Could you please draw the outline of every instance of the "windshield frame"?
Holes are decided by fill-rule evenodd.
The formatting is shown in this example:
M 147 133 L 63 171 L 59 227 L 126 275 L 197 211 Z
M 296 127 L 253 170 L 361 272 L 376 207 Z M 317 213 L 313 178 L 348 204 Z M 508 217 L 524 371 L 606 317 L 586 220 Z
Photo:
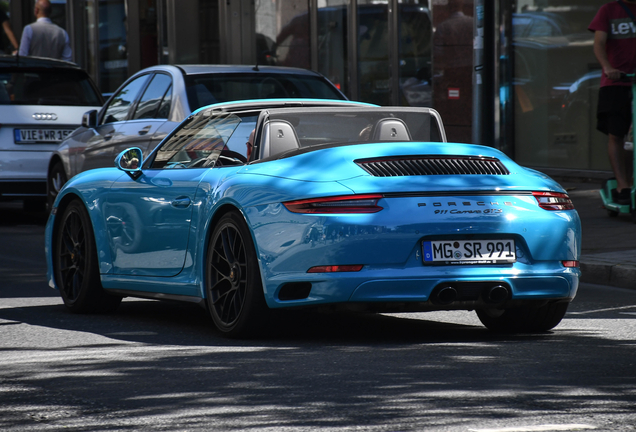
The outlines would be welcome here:
M 387 142 L 407 141 L 420 142 L 447 142 L 442 121 L 438 112 L 430 108 L 390 106 L 392 107 L 325 107 L 286 109 L 272 109 L 263 111 L 258 122 L 259 128 L 256 145 L 259 156 L 255 162 L 261 162 L 280 159 L 321 149 L 343 146 Z M 279 124 L 281 122 L 292 125 L 298 141 L 298 148 L 283 151 L 279 153 L 272 149 L 271 139 L 276 133 L 268 130 L 270 124 Z M 382 138 L 374 137 L 372 131 L 378 121 L 392 121 L 403 122 L 408 135 L 400 135 L 393 138 Z M 308 120 L 319 119 L 319 122 L 312 126 L 316 129 L 322 126 L 323 142 L 319 141 L 320 137 L 306 135 L 306 130 L 299 126 L 303 119 Z M 336 139 L 325 138 L 338 130 L 337 119 L 340 115 L 342 121 L 341 125 L 351 129 L 346 138 Z M 368 136 L 361 136 L 365 126 L 370 127 Z M 354 118 L 358 120 L 364 120 L 359 124 L 353 122 Z M 357 130 L 357 137 L 350 131 Z M 423 119 L 422 124 L 417 124 L 419 119 Z M 331 116 L 337 121 L 327 120 Z M 323 126 L 329 124 L 328 129 Z

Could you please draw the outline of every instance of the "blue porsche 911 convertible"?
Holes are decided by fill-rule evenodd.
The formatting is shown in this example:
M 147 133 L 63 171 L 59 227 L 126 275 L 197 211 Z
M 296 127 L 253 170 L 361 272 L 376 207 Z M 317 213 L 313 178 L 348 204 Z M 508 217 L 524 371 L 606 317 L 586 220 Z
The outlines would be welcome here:
M 200 109 L 185 120 L 147 156 L 137 148 L 127 149 L 116 158 L 114 167 L 87 171 L 72 178 L 58 195 L 45 230 L 49 285 L 58 289 L 67 308 L 78 313 L 113 311 L 125 296 L 195 302 L 207 308 L 216 326 L 225 336 L 242 337 L 262 329 L 276 308 L 324 307 L 376 312 L 407 312 L 445 310 L 475 310 L 482 323 L 491 330 L 509 332 L 542 332 L 559 325 L 578 289 L 581 230 L 579 217 L 564 189 L 547 176 L 518 165 L 491 147 L 447 142 L 438 112 L 428 108 L 380 107 L 351 103 L 322 101 L 322 105 L 237 103 Z

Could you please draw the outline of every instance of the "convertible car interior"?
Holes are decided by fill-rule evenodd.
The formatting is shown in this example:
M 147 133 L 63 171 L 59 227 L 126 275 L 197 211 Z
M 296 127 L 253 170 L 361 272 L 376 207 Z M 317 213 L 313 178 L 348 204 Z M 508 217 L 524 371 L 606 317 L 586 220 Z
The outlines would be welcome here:
M 178 128 L 143 167 L 148 168 L 197 168 L 240 165 L 278 159 L 327 147 L 355 144 L 416 141 L 427 142 L 446 141 L 435 112 L 429 112 L 427 121 L 422 121 L 422 111 L 417 112 L 405 107 L 391 109 L 383 108 L 325 108 L 314 108 L 308 109 L 276 109 L 253 111 L 224 112 L 210 108 L 195 113 Z M 247 140 L 255 130 L 254 151 L 249 161 L 247 157 Z

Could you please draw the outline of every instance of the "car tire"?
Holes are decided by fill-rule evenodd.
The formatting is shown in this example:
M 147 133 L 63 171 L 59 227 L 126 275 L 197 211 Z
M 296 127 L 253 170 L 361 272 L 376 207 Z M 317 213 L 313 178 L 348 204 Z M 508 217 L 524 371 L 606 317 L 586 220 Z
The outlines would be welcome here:
M 52 166 L 47 179 L 47 201 L 49 212 L 52 208 L 53 204 L 59 193 L 61 189 L 68 180 L 67 176 L 64 169 L 62 162 L 58 161 Z
M 256 252 L 249 230 L 242 216 L 236 212 L 231 212 L 224 215 L 217 223 L 208 245 L 206 261 L 206 293 L 208 310 L 217 328 L 226 336 L 236 338 L 256 336 L 265 323 L 268 309 L 264 296 Z
M 520 333 L 543 332 L 547 331 L 557 326 L 565 316 L 569 303 L 565 302 L 560 302 L 556 303 L 549 303 L 539 307 L 533 306 L 528 306 L 506 309 L 477 309 L 477 316 L 484 326 L 493 331 L 503 333 Z
M 54 276 L 65 306 L 73 313 L 101 313 L 114 311 L 120 304 L 122 297 L 109 294 L 104 291 L 100 281 L 98 261 L 95 239 L 89 215 L 84 205 L 78 200 L 74 200 L 66 207 L 61 216 L 60 221 L 56 226 L 53 237 L 53 252 L 52 250 Z

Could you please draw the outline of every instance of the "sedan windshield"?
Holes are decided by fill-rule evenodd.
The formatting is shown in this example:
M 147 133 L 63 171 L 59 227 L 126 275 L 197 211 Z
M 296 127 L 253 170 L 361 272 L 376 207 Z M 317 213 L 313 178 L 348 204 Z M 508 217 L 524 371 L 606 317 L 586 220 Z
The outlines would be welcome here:
M 251 74 L 240 73 L 226 74 L 206 74 L 186 76 L 186 86 L 189 105 L 192 110 L 211 104 L 240 100 L 286 98 L 300 98 L 344 100 L 343 95 L 330 83 L 323 77 L 308 75 L 255 72 Z
M 71 69 L 31 68 L 12 68 L 0 70 L 0 105 L 51 105 L 84 106 L 97 106 L 102 105 L 103 101 L 84 71 Z

